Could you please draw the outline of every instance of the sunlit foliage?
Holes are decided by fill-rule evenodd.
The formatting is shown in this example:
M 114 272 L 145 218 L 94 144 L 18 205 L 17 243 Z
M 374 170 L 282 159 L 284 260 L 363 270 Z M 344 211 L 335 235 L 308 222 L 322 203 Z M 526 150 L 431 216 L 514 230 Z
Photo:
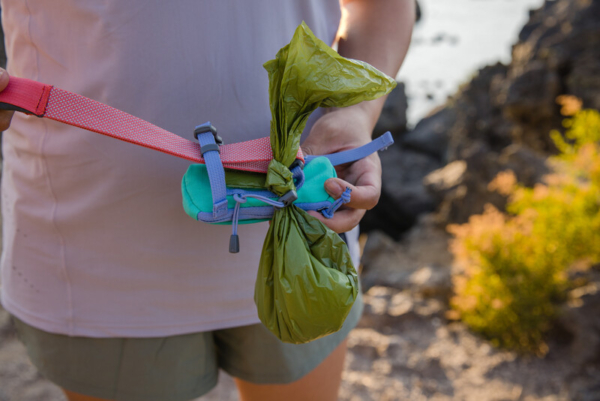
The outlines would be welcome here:
M 506 214 L 488 206 L 483 215 L 473 216 L 467 224 L 450 226 L 449 231 L 455 235 L 451 248 L 463 271 L 455 277 L 455 295 L 451 302 L 453 308 L 467 325 L 491 340 L 493 344 L 525 352 L 544 354 L 547 348 L 544 339 L 557 315 L 559 306 L 566 298 L 567 291 L 574 285 L 568 281 L 568 269 L 585 269 L 600 262 L 600 113 L 591 109 L 575 112 L 573 117 L 565 120 L 566 135 L 556 132 L 551 133 L 560 154 L 547 160 L 554 172 L 545 178 L 545 182 L 532 188 L 526 188 L 517 184 L 514 174 L 509 171 L 499 174 L 490 185 L 490 189 L 510 196 Z

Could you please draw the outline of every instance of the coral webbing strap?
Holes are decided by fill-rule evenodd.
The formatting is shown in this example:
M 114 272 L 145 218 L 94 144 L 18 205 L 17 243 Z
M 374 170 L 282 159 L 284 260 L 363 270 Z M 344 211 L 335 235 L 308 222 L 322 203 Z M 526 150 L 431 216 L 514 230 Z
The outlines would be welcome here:
M 185 139 L 143 120 L 101 103 L 67 91 L 24 78 L 11 77 L 7 88 L 0 93 L 0 109 L 15 110 L 54 120 L 166 153 L 195 162 L 204 164 L 206 160 L 201 156 L 199 144 Z M 254 140 L 220 146 L 220 157 L 225 168 L 257 172 L 267 172 L 269 161 L 273 158 L 269 137 Z M 304 160 L 299 149 L 298 158 Z

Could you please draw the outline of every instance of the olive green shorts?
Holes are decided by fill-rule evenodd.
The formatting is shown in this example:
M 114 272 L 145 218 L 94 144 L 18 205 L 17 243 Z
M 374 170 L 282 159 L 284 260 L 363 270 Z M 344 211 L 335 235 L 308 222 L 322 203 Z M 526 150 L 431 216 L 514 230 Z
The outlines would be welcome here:
M 309 343 L 297 345 L 282 343 L 261 324 L 197 333 L 159 338 L 99 338 L 73 337 L 45 332 L 30 326 L 15 318 L 15 325 L 33 363 L 46 378 L 63 388 L 73 392 L 110 400 L 125 401 L 186 401 L 199 397 L 211 390 L 217 383 L 219 368 L 235 377 L 257 384 L 285 384 L 298 380 L 316 367 L 345 339 L 351 329 L 356 326 L 362 312 L 362 297 L 358 297 L 341 331 Z

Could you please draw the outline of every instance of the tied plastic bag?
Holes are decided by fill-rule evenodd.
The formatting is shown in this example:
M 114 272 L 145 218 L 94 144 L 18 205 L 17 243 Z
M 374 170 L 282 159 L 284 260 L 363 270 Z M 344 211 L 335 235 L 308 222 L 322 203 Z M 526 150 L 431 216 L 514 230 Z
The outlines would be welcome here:
M 292 204 L 275 212 L 263 246 L 254 295 L 260 321 L 284 343 L 305 343 L 340 330 L 358 294 L 358 278 L 346 245 L 340 237 L 315 218 Z M 274 158 L 270 163 L 265 186 L 280 197 L 295 189 L 291 171 L 287 168 L 294 162 L 300 143 L 300 137 L 309 116 L 317 107 L 344 107 L 380 97 L 390 92 L 396 84 L 394 80 L 366 63 L 343 58 L 323 42 L 316 38 L 306 24 L 302 23 L 297 29 L 290 43 L 278 52 L 275 59 L 264 64 L 269 76 L 270 106 L 272 115 L 270 137 Z

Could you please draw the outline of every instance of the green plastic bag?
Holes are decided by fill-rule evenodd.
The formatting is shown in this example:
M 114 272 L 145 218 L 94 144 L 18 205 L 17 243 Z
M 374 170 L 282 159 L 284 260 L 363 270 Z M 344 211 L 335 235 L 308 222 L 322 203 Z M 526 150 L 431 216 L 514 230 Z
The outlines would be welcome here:
M 267 328 L 285 343 L 305 343 L 335 332 L 340 329 L 358 294 L 358 278 L 346 245 L 339 236 L 315 218 L 292 205 L 275 211 L 263 248 L 257 278 L 254 297 L 260 319 Z M 270 138 L 274 157 L 269 166 L 265 187 L 280 196 L 295 188 L 289 166 L 294 162 L 300 143 L 300 137 L 309 116 L 317 107 L 344 107 L 377 98 L 390 92 L 396 84 L 394 80 L 366 63 L 343 58 L 323 42 L 316 38 L 306 24 L 302 23 L 297 29 L 290 43 L 279 51 L 274 59 L 264 64 L 269 76 L 269 91 L 272 116 Z

